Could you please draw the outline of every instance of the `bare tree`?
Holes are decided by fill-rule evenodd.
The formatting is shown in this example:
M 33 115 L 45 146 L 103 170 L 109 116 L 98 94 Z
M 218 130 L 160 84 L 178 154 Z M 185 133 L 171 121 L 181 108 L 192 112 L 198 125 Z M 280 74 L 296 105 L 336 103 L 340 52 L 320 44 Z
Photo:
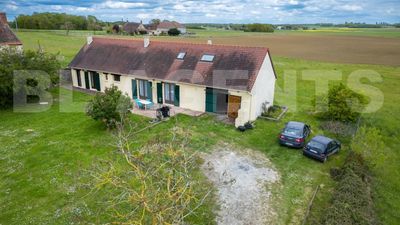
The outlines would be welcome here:
M 174 128 L 171 132 L 172 140 L 165 142 L 156 140 L 152 143 L 140 148 L 132 148 L 132 141 L 134 138 L 134 126 L 128 123 L 127 125 L 120 123 L 117 127 L 115 134 L 116 145 L 119 153 L 123 156 L 123 167 L 112 162 L 108 162 L 107 165 L 93 174 L 94 180 L 96 185 L 96 189 L 111 188 L 114 194 L 106 204 L 114 213 L 115 223 L 122 224 L 183 224 L 188 216 L 192 215 L 204 204 L 211 192 L 208 184 L 204 179 L 192 178 L 195 171 L 198 171 L 198 155 L 188 150 L 187 145 L 189 141 L 189 133 L 179 128 Z

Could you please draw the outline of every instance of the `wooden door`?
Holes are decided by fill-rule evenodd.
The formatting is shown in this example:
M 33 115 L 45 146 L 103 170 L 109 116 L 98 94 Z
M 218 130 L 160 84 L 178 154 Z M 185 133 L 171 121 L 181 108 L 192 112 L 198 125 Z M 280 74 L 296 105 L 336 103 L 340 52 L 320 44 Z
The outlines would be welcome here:
M 228 117 L 232 119 L 236 119 L 238 116 L 238 112 L 241 106 L 241 97 L 239 96 L 229 95 L 228 98 Z

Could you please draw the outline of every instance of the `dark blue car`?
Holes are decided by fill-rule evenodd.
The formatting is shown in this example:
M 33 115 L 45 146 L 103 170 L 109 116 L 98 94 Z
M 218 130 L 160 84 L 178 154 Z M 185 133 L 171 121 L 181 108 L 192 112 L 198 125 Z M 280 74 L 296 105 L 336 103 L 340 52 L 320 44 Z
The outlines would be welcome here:
M 302 148 L 305 144 L 305 142 L 307 138 L 311 132 L 311 129 L 309 125 L 300 122 L 296 122 L 292 121 L 287 123 L 285 127 L 282 131 L 279 136 L 279 144 L 295 148 Z
M 312 138 L 308 144 L 304 147 L 303 151 L 303 155 L 316 159 L 322 162 L 326 162 L 329 156 L 331 156 L 331 155 L 339 152 L 341 148 L 341 144 L 339 141 L 323 136 L 317 136 L 313 138 Z

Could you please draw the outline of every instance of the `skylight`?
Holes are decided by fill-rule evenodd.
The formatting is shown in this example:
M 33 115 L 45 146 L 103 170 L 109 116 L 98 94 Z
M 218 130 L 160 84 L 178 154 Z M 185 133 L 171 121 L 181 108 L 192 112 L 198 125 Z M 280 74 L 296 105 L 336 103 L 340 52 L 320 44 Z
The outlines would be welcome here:
M 206 54 L 205 54 L 201 57 L 201 61 L 212 62 L 214 58 L 214 55 Z
M 186 54 L 186 52 L 180 52 L 177 57 L 177 59 L 184 59 L 184 58 Z

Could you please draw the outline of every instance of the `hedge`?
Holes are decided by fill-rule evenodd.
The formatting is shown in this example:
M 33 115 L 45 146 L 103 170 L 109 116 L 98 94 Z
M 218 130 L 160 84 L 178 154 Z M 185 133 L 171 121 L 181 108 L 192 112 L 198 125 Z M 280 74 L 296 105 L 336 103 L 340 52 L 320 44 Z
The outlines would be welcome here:
M 332 170 L 331 173 L 334 179 L 338 181 L 337 185 L 334 191 L 330 207 L 326 211 L 326 213 L 323 217 L 321 223 L 328 225 L 371 225 L 380 224 L 378 220 L 375 212 L 370 190 L 371 190 L 370 184 L 371 182 L 369 170 L 364 160 L 360 154 L 352 152 L 348 156 L 344 165 L 340 170 Z

